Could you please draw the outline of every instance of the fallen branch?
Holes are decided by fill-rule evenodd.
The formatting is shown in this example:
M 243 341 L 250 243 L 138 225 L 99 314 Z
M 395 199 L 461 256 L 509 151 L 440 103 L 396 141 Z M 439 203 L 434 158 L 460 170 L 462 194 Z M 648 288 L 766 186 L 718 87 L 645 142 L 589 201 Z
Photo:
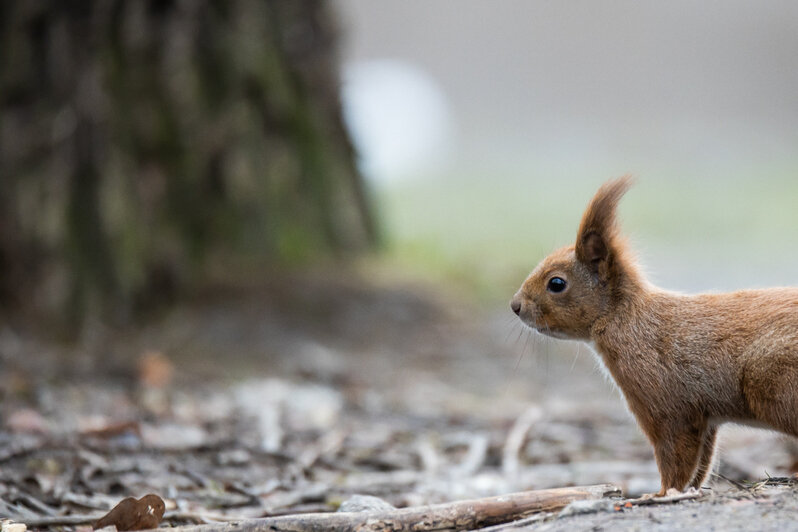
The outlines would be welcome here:
M 630 499 L 624 502 L 628 505 L 647 505 L 680 502 L 679 501 L 703 498 L 704 494 L 699 490 L 691 488 L 683 492 L 673 489 L 669 490 L 664 496 L 645 496 L 635 499 Z
M 319 513 L 279 516 L 220 524 L 197 525 L 178 527 L 172 530 L 183 532 L 226 532 L 235 530 L 249 532 L 313 532 L 330 530 L 347 531 L 407 531 L 466 530 L 515 520 L 540 512 L 549 512 L 559 510 L 574 500 L 593 499 L 621 495 L 620 487 L 609 484 L 529 491 L 488 498 L 459 501 L 441 504 L 382 511 L 358 512 Z

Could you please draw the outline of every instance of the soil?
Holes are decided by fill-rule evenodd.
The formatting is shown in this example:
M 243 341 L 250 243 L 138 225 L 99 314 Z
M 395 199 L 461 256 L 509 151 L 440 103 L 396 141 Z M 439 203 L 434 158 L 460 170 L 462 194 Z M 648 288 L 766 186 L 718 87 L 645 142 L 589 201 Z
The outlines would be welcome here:
M 524 329 L 508 309 L 489 310 L 418 284 L 373 281 L 350 272 L 279 275 L 258 284 L 213 286 L 147 324 L 122 331 L 93 326 L 78 344 L 67 346 L 49 340 L 39 331 L 7 325 L 0 329 L 0 517 L 30 523 L 67 516 L 100 516 L 125 497 L 156 493 L 166 501 L 165 522 L 173 525 L 313 511 L 332 511 L 355 494 L 374 495 L 395 506 L 419 505 L 526 490 L 610 482 L 621 485 L 628 497 L 658 490 L 658 476 L 651 451 L 617 393 L 597 368 L 589 348 L 579 344 L 545 339 Z M 531 530 L 673 530 L 677 529 L 764 530 L 793 526 L 798 508 L 791 475 L 795 444 L 766 431 L 723 430 L 720 457 L 703 499 L 617 510 L 611 505 L 564 517 L 550 516 L 525 526 Z M 756 484 L 770 475 L 784 480 Z

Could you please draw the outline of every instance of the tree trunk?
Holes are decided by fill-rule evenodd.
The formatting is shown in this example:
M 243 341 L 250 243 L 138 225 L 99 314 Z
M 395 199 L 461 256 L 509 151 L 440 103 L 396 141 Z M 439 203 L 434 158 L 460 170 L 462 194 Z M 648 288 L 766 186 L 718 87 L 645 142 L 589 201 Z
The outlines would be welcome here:
M 198 281 L 209 264 L 253 260 L 292 264 L 322 255 L 342 255 L 366 249 L 376 242 L 376 231 L 366 194 L 340 114 L 335 44 L 338 37 L 327 4 L 318 0 L 151 0 L 132 2 L 122 0 L 16 0 L 0 4 L 0 307 L 32 309 L 80 322 L 88 313 L 121 318 Z

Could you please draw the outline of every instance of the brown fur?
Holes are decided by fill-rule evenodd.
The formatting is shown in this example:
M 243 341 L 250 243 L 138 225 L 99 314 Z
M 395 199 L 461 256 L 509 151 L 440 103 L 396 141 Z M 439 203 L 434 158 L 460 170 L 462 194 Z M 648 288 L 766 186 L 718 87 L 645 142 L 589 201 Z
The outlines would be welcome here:
M 624 395 L 630 409 L 653 446 L 661 478 L 662 494 L 672 488 L 700 487 L 710 469 L 717 426 L 726 421 L 762 426 L 798 436 L 798 288 L 778 288 L 718 294 L 682 295 L 655 288 L 645 280 L 617 229 L 615 218 L 616 205 L 631 184 L 631 178 L 625 177 L 603 184 L 590 203 L 581 222 L 575 245 L 554 251 L 536 267 L 513 298 L 511 307 L 528 326 L 555 337 L 592 341 L 606 368 Z M 557 275 L 567 282 L 567 288 L 558 294 L 547 290 L 548 281 Z

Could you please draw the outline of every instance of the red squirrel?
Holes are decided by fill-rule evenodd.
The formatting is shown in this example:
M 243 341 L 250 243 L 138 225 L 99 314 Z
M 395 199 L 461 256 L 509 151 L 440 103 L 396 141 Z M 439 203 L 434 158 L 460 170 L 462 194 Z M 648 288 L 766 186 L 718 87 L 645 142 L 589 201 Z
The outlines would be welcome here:
M 683 295 L 657 288 L 645 279 L 616 224 L 616 206 L 633 181 L 626 176 L 605 183 L 591 200 L 581 220 L 575 244 L 554 251 L 535 268 L 512 299 L 511 308 L 527 326 L 549 336 L 590 342 L 625 398 L 629 408 L 652 445 L 661 478 L 661 496 L 671 489 L 700 488 L 711 466 L 718 425 L 727 422 L 761 426 L 798 437 L 798 288 L 775 288 L 716 294 Z

